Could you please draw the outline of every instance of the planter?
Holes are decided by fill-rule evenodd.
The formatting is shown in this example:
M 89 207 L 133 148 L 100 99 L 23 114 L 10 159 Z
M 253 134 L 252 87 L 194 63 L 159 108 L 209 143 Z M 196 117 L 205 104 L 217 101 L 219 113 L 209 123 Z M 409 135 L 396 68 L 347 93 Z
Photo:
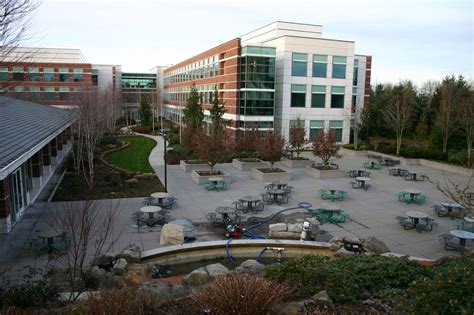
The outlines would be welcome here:
M 193 181 L 199 185 L 201 185 L 205 182 L 208 181 L 208 178 L 213 177 L 218 177 L 223 178 L 225 183 L 230 184 L 231 182 L 231 175 L 221 170 L 214 170 L 221 172 L 221 174 L 205 175 L 200 175 L 199 172 L 203 170 L 193 170 L 192 172 L 191 170 L 191 177 Z M 210 169 L 208 170 L 204 170 L 205 171 L 209 171 Z
M 253 168 L 261 168 L 268 167 L 268 162 L 266 162 L 257 158 L 243 158 L 239 159 L 233 159 L 232 162 L 233 167 L 241 171 L 249 171 Z
M 305 158 L 303 159 L 284 159 L 281 163 L 289 168 L 303 168 L 311 165 L 313 161 Z
M 339 152 L 338 152 L 340 155 L 347 156 L 367 157 L 367 151 L 363 150 L 353 150 L 340 147 Z
M 290 172 L 284 171 L 286 170 L 278 169 L 281 171 L 277 172 L 269 173 L 262 172 L 260 169 L 262 168 L 252 168 L 251 171 L 251 177 L 261 182 L 271 182 L 276 181 L 285 182 L 290 181 L 292 177 Z
M 306 174 L 307 174 L 318 179 L 339 178 L 343 178 L 345 174 L 344 170 L 320 170 L 310 166 L 306 167 Z
M 191 172 L 195 170 L 209 170 L 211 169 L 209 165 L 205 162 L 196 160 L 192 160 L 184 161 L 186 160 L 181 160 L 180 163 L 180 168 L 187 173 Z

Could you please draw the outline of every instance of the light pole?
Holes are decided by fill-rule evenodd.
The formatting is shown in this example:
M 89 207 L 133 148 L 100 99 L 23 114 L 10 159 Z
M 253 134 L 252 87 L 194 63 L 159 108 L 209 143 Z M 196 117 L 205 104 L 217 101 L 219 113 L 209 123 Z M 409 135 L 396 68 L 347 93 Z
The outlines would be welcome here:
M 168 130 L 166 128 L 162 128 L 161 131 L 162 136 L 164 141 L 164 186 L 165 192 L 168 192 L 167 187 L 167 159 L 166 161 L 167 155 L 167 134 Z
M 370 150 L 369 149 L 369 128 L 370 118 L 370 114 L 367 114 L 367 118 L 366 122 L 367 120 L 366 131 L 366 151 Z

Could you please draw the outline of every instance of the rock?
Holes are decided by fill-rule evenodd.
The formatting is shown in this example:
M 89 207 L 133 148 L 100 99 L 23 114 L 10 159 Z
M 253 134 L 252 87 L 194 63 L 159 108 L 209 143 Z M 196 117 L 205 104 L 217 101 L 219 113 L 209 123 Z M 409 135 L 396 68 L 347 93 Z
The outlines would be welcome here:
M 297 233 L 301 233 L 301 232 L 303 228 L 303 223 L 297 223 L 291 224 L 293 223 L 288 223 L 287 226 L 287 231 L 290 232 Z
M 270 238 L 275 239 L 295 239 L 299 240 L 301 235 L 301 233 L 283 232 L 271 232 L 269 235 Z
M 103 277 L 107 272 L 105 269 L 100 268 L 97 266 L 93 266 L 91 269 L 91 273 L 95 276 L 99 278 L 99 279 Z
M 223 265 L 219 263 L 215 263 L 217 264 L 212 264 L 205 267 L 205 268 L 208 273 L 210 278 L 215 278 L 219 277 L 224 276 L 230 273 L 229 269 Z
M 310 309 L 314 309 L 314 306 L 315 302 L 311 299 L 307 299 L 309 300 L 304 300 L 295 302 L 285 303 L 275 309 L 273 314 L 280 315 L 300 315 L 311 314 L 307 311 Z
M 123 250 L 122 251 L 119 255 L 116 256 L 119 258 L 123 258 L 129 263 L 136 263 L 140 262 L 141 249 L 138 245 L 134 244 L 130 244 L 128 247 Z
M 199 286 L 208 283 L 211 279 L 206 269 L 207 268 L 202 267 L 195 270 L 194 270 L 186 276 L 185 277 L 183 281 L 185 284 L 193 286 Z
M 251 275 L 263 275 L 265 272 L 266 267 L 262 264 L 256 261 L 256 260 L 251 259 L 245 261 L 239 266 L 235 269 L 236 272 L 240 272 L 245 273 Z
M 102 255 L 97 258 L 94 263 L 96 265 L 101 269 L 109 270 L 113 265 L 113 263 L 115 259 L 115 257 L 109 254 L 105 254 L 107 255 Z
M 122 258 L 118 258 L 120 259 L 116 260 L 113 266 L 111 271 L 113 275 L 116 275 L 121 276 L 125 274 L 127 272 L 128 264 L 126 260 Z
M 287 231 L 287 224 L 283 223 L 278 223 L 274 224 L 270 224 L 269 227 L 269 234 L 271 234 L 273 232 L 282 232 Z
M 296 220 L 296 223 L 303 223 L 305 220 L 301 218 L 296 218 L 295 222 Z
M 355 253 L 351 251 L 349 251 L 344 248 L 339 248 L 341 249 L 337 250 L 335 254 L 334 255 L 334 256 L 339 258 L 349 256 L 355 255 Z
M 160 235 L 160 245 L 178 245 L 184 243 L 184 227 L 181 225 L 169 224 L 165 224 L 162 228 Z
M 322 290 L 313 296 L 312 299 L 317 302 L 323 304 L 328 304 L 326 303 L 332 304 L 332 301 L 328 294 L 326 290 Z
M 333 244 L 340 243 L 342 244 L 344 240 L 345 237 L 343 236 L 336 236 L 332 238 L 329 241 L 329 243 Z
M 367 239 L 366 239 L 362 246 L 365 251 L 377 255 L 379 255 L 390 251 L 388 247 L 386 246 L 384 242 L 381 241 L 374 237 L 371 236 Z
M 192 223 L 192 221 L 186 218 L 187 219 L 177 219 L 170 222 L 167 224 L 172 224 L 179 225 L 183 226 L 184 232 L 184 241 L 192 241 L 196 239 L 195 232 L 195 228 Z
M 343 242 L 345 242 L 353 244 L 362 245 L 362 243 L 365 241 L 354 236 L 344 236 L 343 238 Z
M 136 187 L 138 184 L 138 179 L 134 178 L 132 178 L 127 180 L 126 179 L 125 183 L 127 186 L 132 187 Z
M 310 235 L 315 241 L 317 236 L 321 232 L 319 226 L 319 225 L 311 223 L 310 228 Z
M 175 299 L 181 298 L 189 294 L 189 287 L 182 285 L 171 285 L 155 282 L 150 282 L 142 285 L 140 287 L 155 293 L 157 296 L 166 298 Z

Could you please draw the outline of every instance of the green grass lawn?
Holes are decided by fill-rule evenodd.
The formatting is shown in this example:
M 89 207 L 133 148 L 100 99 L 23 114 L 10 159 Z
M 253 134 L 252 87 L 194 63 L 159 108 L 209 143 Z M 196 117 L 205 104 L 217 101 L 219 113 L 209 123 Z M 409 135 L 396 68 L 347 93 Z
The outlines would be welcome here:
M 130 144 L 127 148 L 108 154 L 105 158 L 108 163 L 115 165 L 130 172 L 153 173 L 155 172 L 149 163 L 148 159 L 151 151 L 156 146 L 156 142 L 153 139 L 140 136 L 121 137 L 120 140 L 129 142 Z

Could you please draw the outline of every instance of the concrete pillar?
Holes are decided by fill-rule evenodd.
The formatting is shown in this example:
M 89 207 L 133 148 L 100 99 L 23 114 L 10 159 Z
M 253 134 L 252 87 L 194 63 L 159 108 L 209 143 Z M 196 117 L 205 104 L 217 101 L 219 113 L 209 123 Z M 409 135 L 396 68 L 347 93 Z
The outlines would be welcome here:
M 48 176 L 51 172 L 51 146 L 49 142 L 45 147 L 41 150 L 43 158 L 43 175 Z
M 56 139 L 57 144 L 57 148 L 58 150 L 62 150 L 63 148 L 63 136 L 61 133 Z

